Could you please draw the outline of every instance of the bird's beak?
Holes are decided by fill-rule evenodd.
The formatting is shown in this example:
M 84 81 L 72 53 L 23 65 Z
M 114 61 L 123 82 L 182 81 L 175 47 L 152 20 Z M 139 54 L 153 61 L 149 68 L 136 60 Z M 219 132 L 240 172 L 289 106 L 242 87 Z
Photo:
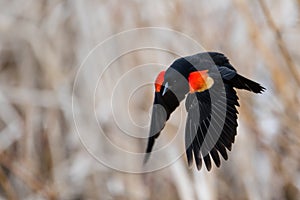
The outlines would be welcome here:
M 163 97 L 168 90 L 169 90 L 169 85 L 167 81 L 165 85 L 164 84 L 164 89 L 162 93 L 162 95 Z

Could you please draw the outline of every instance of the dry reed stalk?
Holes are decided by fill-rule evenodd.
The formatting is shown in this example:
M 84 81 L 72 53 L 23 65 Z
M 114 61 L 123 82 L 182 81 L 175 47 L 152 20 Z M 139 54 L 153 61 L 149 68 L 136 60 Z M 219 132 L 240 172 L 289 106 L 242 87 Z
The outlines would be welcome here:
M 244 17 L 245 20 L 250 33 L 251 38 L 257 48 L 261 53 L 269 69 L 272 70 L 271 73 L 275 86 L 274 90 L 278 90 L 277 92 L 284 94 L 286 94 L 286 88 L 285 83 L 288 83 L 289 78 L 284 74 L 282 74 L 280 70 L 281 68 L 280 63 L 277 58 L 268 46 L 261 36 L 261 31 L 251 15 L 248 6 L 245 1 L 234 0 L 234 5 L 240 10 L 240 14 Z
M 291 80 L 296 80 L 299 88 L 300 86 L 300 76 L 299 71 L 289 52 L 288 48 L 282 37 L 281 31 L 275 23 L 267 6 L 264 0 L 258 0 L 258 1 L 266 19 L 267 23 L 272 30 L 276 37 L 277 44 L 284 59 L 287 65 L 290 70 L 290 76 L 295 77 Z

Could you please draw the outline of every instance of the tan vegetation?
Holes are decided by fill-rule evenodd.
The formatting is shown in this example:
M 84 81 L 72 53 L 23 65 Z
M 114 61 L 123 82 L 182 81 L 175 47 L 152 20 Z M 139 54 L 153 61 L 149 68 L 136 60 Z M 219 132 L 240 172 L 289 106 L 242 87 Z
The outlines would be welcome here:
M 34 0 L 26 1 L 0 0 L 0 199 L 171 199 L 300 199 L 300 72 L 299 68 L 300 58 L 299 50 L 300 42 L 300 0 L 279 1 L 273 0 L 265 0 L 243 1 L 239 0 L 187 1 L 172 0 L 160 1 L 123 0 L 117 1 L 92 0 L 88 1 Z M 153 81 L 160 68 L 165 68 L 176 56 L 173 52 L 192 52 L 196 48 L 160 35 L 155 38 L 149 38 L 145 35 L 138 35 L 127 40 L 117 41 L 87 61 L 90 70 L 82 71 L 81 78 L 76 84 L 76 75 L 82 62 L 94 47 L 109 37 L 120 32 L 135 28 L 152 26 L 169 28 L 188 35 L 208 50 L 220 51 L 226 54 L 240 73 L 261 83 L 267 90 L 263 95 L 255 95 L 240 90 L 239 127 L 238 134 L 228 161 L 224 161 L 218 170 L 215 166 L 211 172 L 188 169 L 184 155 L 170 166 L 154 172 L 142 174 L 125 173 L 98 162 L 83 145 L 82 141 L 88 143 L 91 150 L 110 158 L 114 164 L 133 168 L 140 164 L 131 162 L 121 153 L 112 152 L 99 130 L 99 124 L 106 137 L 122 149 L 132 152 L 144 152 L 146 140 L 126 136 L 116 122 L 110 109 L 112 90 L 116 89 L 116 107 L 120 126 L 130 129 L 132 121 L 146 127 L 136 127 L 133 132 L 137 137 L 139 132 L 145 137 L 148 133 L 149 110 L 153 100 L 153 86 L 148 84 L 135 92 L 131 99 L 127 99 L 129 88 Z M 99 83 L 99 88 L 95 89 L 95 83 L 108 62 L 130 45 L 138 44 L 148 40 L 151 44 L 164 44 L 171 52 L 148 49 L 129 53 L 113 63 Z M 183 135 L 183 128 L 178 126 L 183 119 L 179 117 L 183 108 L 175 113 L 155 148 L 161 147 L 173 138 L 176 132 Z M 162 65 L 146 71 L 132 72 L 130 80 L 118 85 L 123 75 L 136 67 L 148 63 L 162 63 Z M 178 151 L 183 151 L 183 141 L 178 140 L 164 156 L 167 160 Z M 73 116 L 74 112 L 80 123 L 79 131 L 82 138 L 78 136 Z M 76 107 L 72 110 L 72 97 Z M 95 102 L 91 96 L 95 90 Z M 133 120 L 128 119 L 128 110 Z M 95 113 L 99 121 L 95 122 Z M 73 92 L 74 82 L 76 87 Z

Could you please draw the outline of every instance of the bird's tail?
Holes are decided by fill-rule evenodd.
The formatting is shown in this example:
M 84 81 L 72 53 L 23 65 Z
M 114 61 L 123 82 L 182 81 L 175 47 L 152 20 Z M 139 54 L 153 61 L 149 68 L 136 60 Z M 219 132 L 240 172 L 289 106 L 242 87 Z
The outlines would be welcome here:
M 254 92 L 255 93 L 261 93 L 267 89 L 265 88 L 258 83 L 244 77 L 238 74 L 236 74 L 236 76 L 231 80 L 233 84 L 233 86 L 239 89 L 243 89 Z

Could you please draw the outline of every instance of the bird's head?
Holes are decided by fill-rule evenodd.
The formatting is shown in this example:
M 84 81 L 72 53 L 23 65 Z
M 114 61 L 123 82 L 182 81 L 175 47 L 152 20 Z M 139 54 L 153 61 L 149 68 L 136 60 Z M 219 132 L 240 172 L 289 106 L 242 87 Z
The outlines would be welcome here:
M 173 93 L 177 98 L 179 102 L 184 99 L 185 95 L 189 90 L 189 86 L 187 77 L 176 70 L 170 67 L 166 70 L 163 79 L 162 87 L 160 92 L 163 97 L 169 95 L 167 94 Z
M 174 92 L 169 89 L 168 85 L 169 84 L 165 85 L 165 77 L 166 71 L 161 71 L 156 78 L 155 83 L 155 97 L 154 104 L 159 104 L 163 106 L 168 112 L 173 112 L 179 104 L 180 102 L 177 97 L 176 97 Z

